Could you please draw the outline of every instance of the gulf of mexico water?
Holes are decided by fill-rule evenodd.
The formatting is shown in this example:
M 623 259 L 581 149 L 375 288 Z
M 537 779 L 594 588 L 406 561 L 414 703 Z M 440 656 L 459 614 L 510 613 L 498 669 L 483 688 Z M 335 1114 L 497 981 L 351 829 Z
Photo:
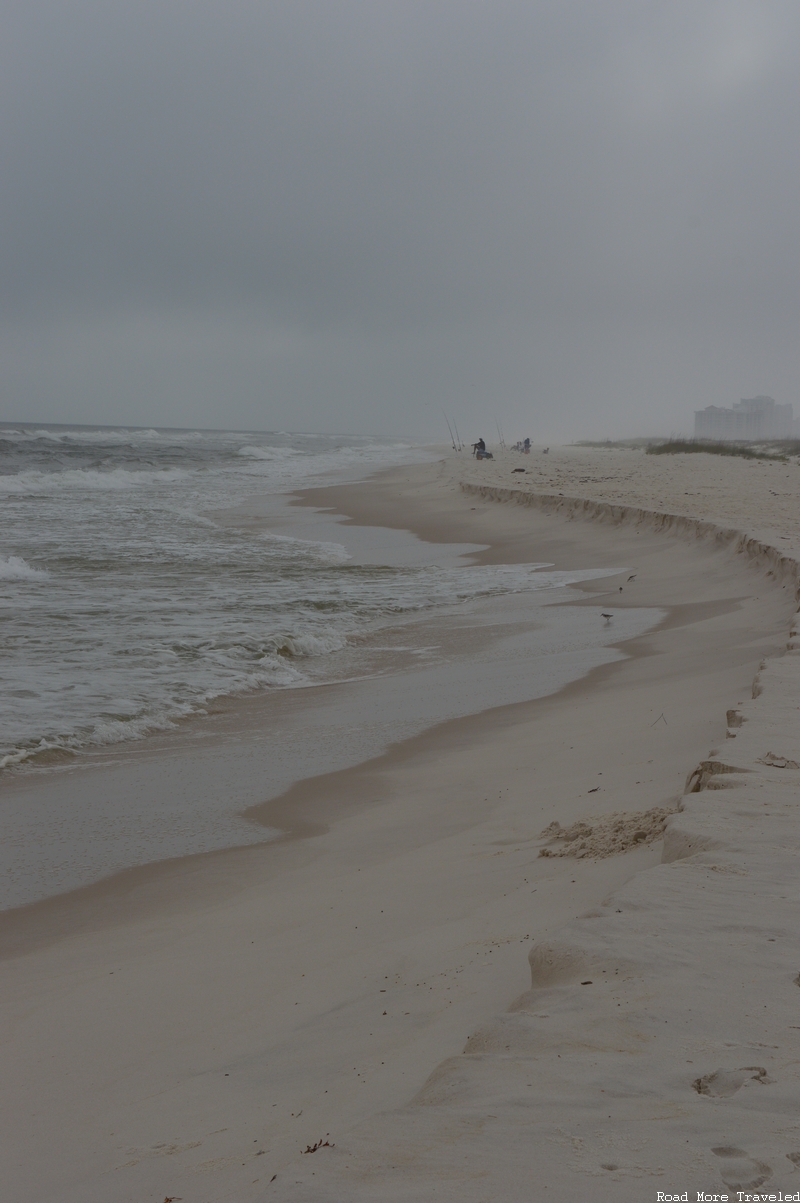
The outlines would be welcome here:
M 0 618 L 2 622 L 2 677 L 0 681 L 0 767 L 57 762 L 59 753 L 138 738 L 203 710 L 213 698 L 250 691 L 297 686 L 325 678 L 325 657 L 344 647 L 354 630 L 400 608 L 436 606 L 449 587 L 429 573 L 366 571 L 352 565 L 342 544 L 237 529 L 217 522 L 208 514 L 237 504 L 253 493 L 283 491 L 350 470 L 357 475 L 421 455 L 407 446 L 347 437 L 206 431 L 5 425 L 0 430 Z
M 624 566 L 558 571 L 539 563 L 476 565 L 469 556 L 475 545 L 432 545 L 401 531 L 370 532 L 285 506 L 285 493 L 345 479 L 359 479 L 381 468 L 435 458 L 422 447 L 343 436 L 270 433 L 5 425 L 0 430 L 0 803 L 7 888 L 0 905 L 13 906 L 91 882 L 132 865 L 263 840 L 267 833 L 241 814 L 300 779 L 358 763 L 442 720 L 541 696 L 623 654 L 610 645 L 648 629 L 659 612 L 625 610 L 609 630 L 591 609 L 552 604 L 576 596 L 569 586 Z

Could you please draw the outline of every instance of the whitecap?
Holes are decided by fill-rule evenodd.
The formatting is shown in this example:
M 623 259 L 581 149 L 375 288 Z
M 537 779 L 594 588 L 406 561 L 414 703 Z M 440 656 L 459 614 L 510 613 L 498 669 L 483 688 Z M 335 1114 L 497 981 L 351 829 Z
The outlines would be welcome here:
M 22 495 L 50 492 L 64 488 L 79 488 L 97 490 L 119 490 L 140 487 L 149 483 L 167 483 L 181 479 L 190 474 L 189 470 L 181 468 L 169 468 L 154 470 L 130 470 L 122 468 L 115 468 L 108 471 L 93 469 L 71 469 L 59 472 L 45 472 L 34 470 L 13 475 L 0 476 L 0 493 Z
M 310 657 L 329 654 L 343 649 L 347 644 L 347 638 L 341 633 L 331 629 L 313 634 L 308 632 L 282 636 L 277 642 L 276 651 L 282 655 L 290 655 L 294 657 Z
M 285 447 L 261 447 L 250 445 L 244 445 L 238 449 L 238 456 L 260 460 L 274 461 L 305 454 L 293 448 Z
M 0 555 L 0 580 L 25 579 L 34 579 L 39 580 L 48 578 L 49 574 L 46 570 L 32 567 L 20 556 L 13 555 L 6 557 Z

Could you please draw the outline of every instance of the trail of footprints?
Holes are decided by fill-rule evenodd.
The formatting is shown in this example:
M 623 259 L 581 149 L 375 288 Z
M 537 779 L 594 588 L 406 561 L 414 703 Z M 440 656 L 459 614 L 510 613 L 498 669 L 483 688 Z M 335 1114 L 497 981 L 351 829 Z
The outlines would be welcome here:
M 723 1183 L 732 1190 L 745 1190 L 757 1188 L 771 1178 L 774 1171 L 770 1165 L 750 1155 L 747 1151 L 732 1145 L 712 1147 L 711 1152 L 723 1162 L 720 1172 Z M 731 1097 L 748 1082 L 755 1082 L 761 1085 L 768 1085 L 774 1082 L 763 1066 L 748 1066 L 730 1070 L 721 1068 L 697 1079 L 691 1084 L 698 1094 L 719 1098 Z M 786 1158 L 800 1169 L 800 1151 L 786 1153 Z

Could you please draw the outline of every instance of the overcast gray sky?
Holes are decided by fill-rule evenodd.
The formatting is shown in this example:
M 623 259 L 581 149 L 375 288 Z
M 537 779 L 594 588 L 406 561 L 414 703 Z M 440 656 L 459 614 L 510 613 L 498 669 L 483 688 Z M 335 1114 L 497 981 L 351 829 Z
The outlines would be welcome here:
M 800 131 L 800 4 L 795 0 L 393 0 L 6 0 L 0 40 L 2 136 L 0 283 L 0 416 L 4 419 L 251 427 L 441 437 L 443 407 L 471 439 L 501 418 L 507 436 L 552 439 L 690 431 L 693 409 L 766 392 L 800 410 L 798 191 Z

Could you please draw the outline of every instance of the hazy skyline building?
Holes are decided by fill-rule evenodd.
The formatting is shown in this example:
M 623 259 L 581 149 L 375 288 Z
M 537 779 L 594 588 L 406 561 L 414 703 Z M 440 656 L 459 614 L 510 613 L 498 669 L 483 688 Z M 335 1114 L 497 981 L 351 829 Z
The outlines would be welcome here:
M 696 438 L 729 441 L 752 441 L 791 438 L 793 434 L 793 408 L 791 404 L 780 405 L 770 396 L 758 396 L 750 399 L 742 399 L 731 407 L 724 407 L 712 405 L 695 412 L 694 434 Z

